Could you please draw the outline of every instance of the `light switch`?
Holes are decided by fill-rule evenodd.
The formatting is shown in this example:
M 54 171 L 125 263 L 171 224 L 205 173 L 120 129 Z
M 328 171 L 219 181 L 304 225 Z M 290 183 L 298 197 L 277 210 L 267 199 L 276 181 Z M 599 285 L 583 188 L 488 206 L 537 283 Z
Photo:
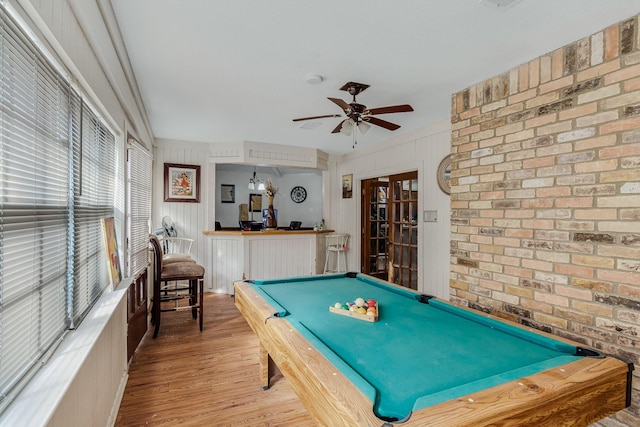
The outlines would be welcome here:
M 436 210 L 425 210 L 423 213 L 423 221 L 426 222 L 437 222 L 437 215 L 438 211 Z

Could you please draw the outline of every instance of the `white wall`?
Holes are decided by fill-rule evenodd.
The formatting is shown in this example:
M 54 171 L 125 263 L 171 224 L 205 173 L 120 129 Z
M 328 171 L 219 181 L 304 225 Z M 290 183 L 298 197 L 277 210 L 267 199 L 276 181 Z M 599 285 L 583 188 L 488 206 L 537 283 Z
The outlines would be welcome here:
M 167 216 L 171 217 L 175 224 L 178 236 L 191 238 L 195 240 L 191 253 L 193 258 L 198 262 L 205 265 L 205 240 L 202 232 L 209 228 L 208 214 L 213 211 L 215 196 L 213 190 L 215 186 L 215 180 L 211 175 L 212 166 L 208 161 L 208 145 L 204 143 L 164 140 L 155 140 L 154 145 L 152 203 L 152 226 L 154 230 L 162 226 L 162 217 Z M 165 163 L 193 165 L 201 167 L 200 203 L 186 202 L 164 202 L 164 167 Z
M 348 266 L 351 271 L 359 271 L 361 251 L 360 232 L 360 219 L 361 215 L 360 198 L 361 193 L 360 184 L 363 179 L 373 178 L 411 171 L 418 171 L 419 191 L 418 213 L 427 210 L 438 210 L 438 223 L 422 222 L 422 214 L 419 215 L 418 229 L 419 235 L 419 274 L 418 291 L 449 300 L 449 262 L 450 198 L 439 189 L 436 179 L 436 170 L 441 160 L 450 153 L 450 124 L 445 122 L 429 126 L 407 135 L 401 135 L 385 143 L 367 150 L 359 150 L 341 157 L 330 159 L 330 169 L 325 175 L 325 217 L 328 227 L 351 235 L 348 256 Z M 353 197 L 349 199 L 342 199 L 342 175 L 353 174 Z

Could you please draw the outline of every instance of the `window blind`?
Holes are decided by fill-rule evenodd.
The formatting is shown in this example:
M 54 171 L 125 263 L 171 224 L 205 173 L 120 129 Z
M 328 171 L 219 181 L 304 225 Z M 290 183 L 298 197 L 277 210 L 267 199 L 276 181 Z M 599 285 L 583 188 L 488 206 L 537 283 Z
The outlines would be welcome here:
M 128 257 L 126 270 L 129 277 L 134 277 L 147 267 L 149 259 L 148 251 L 150 227 L 152 183 L 149 178 L 152 172 L 152 158 L 149 152 L 135 140 L 131 140 L 128 145 L 127 156 L 127 205 L 126 209 L 127 215 L 127 234 L 129 245 Z
M 38 54 L 31 42 L 8 16 L 1 8 L 1 35 L 0 84 L 2 98 L 0 120 L 0 395 L 5 396 L 23 376 L 27 374 L 40 358 L 62 335 L 69 323 L 66 309 L 68 228 L 69 215 L 68 202 L 70 187 L 68 172 L 70 167 L 69 148 L 71 144 L 69 136 L 71 89 Z
M 113 216 L 115 173 L 115 138 L 87 105 L 83 103 L 81 119 L 81 139 L 73 147 L 74 170 L 73 186 L 74 190 L 73 203 L 74 268 L 73 277 L 73 309 L 72 320 L 74 324 L 83 317 L 110 282 L 109 277 L 106 248 L 103 239 L 102 224 L 101 219 Z
M 10 402 L 20 388 L 37 369 L 70 327 L 77 324 L 109 284 L 105 250 L 102 240 L 101 219 L 113 215 L 114 185 L 116 165 L 114 136 L 53 66 L 0 4 L 0 411 Z

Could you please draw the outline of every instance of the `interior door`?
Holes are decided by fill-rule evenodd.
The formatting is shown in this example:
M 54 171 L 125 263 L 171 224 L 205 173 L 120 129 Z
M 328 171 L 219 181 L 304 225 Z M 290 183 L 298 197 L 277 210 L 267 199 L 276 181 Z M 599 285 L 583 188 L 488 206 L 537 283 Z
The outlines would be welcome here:
M 389 256 L 389 275 L 388 280 L 402 286 L 417 290 L 418 280 L 418 178 L 417 171 L 389 176 L 390 241 Z
M 381 178 L 376 179 L 362 180 L 362 193 L 362 240 L 361 244 L 362 250 L 361 271 L 372 276 L 387 280 L 388 276 L 389 255 L 388 252 L 388 231 L 389 227 L 388 216 L 388 189 L 389 185 L 388 181 Z

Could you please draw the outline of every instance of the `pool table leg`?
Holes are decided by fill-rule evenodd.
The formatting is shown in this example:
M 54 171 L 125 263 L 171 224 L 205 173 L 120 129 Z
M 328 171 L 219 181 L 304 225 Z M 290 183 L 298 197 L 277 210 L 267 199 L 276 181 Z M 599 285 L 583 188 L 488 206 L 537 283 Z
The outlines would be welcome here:
M 277 371 L 277 367 L 265 348 L 261 342 L 260 347 L 260 373 L 261 385 L 263 390 L 267 390 L 270 385 L 269 383 L 271 378 L 275 375 Z

